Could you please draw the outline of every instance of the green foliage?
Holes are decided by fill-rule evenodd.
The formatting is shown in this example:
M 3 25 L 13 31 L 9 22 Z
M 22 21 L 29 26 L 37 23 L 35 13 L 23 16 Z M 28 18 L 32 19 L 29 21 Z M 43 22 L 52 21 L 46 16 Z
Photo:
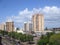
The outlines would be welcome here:
M 8 34 L 8 32 L 6 31 L 0 30 L 0 34 L 4 35 L 3 36 Z
M 45 36 L 43 35 L 38 42 L 38 45 L 46 45 L 47 44 L 49 40 L 48 40 L 47 36 Z
M 31 35 L 24 34 L 15 32 L 11 32 L 3 31 L 1 29 L 0 34 L 4 35 L 8 35 L 11 39 L 12 38 L 19 40 L 23 42 L 29 41 L 33 41 L 33 36 Z
M 39 41 L 38 40 L 38 45 L 60 45 L 60 34 L 48 33 L 46 35 L 42 35 Z
M 45 29 L 46 30 L 48 30 L 47 26 Z
M 16 28 L 16 30 L 19 30 L 19 28 Z
M 20 40 L 23 42 L 29 41 L 33 41 L 33 36 L 24 34 L 22 36 L 21 34 Z
M 49 45 L 60 45 L 60 34 L 56 34 L 51 36 L 49 41 Z
M 53 34 L 54 36 L 54 33 L 52 32 L 48 33 L 46 33 L 46 35 L 48 39 L 48 41 Z M 49 44 L 49 41 L 48 42 Z
M 49 43 L 49 41 L 50 37 L 55 33 L 48 33 L 45 35 L 41 35 L 40 39 L 37 44 L 40 45 L 48 45 Z

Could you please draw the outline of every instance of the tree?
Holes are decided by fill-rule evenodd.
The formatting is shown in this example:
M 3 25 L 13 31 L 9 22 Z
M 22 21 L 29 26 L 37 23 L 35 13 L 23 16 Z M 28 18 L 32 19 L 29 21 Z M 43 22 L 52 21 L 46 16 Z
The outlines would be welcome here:
M 49 44 L 49 41 L 50 37 L 55 33 L 52 32 L 50 33 L 45 34 L 47 35 L 41 35 L 39 42 L 38 40 L 38 45 L 45 45 Z
M 46 34 L 48 38 L 48 39 L 54 34 L 56 33 L 50 32 L 51 33 L 47 32 Z
M 47 37 L 47 36 L 42 35 L 42 36 L 38 42 L 37 44 L 40 45 L 47 45 L 48 41 L 49 41 Z
M 60 45 L 60 34 L 56 34 L 51 36 L 49 41 L 49 45 Z
M 19 30 L 21 29 L 17 28 L 16 28 L 16 33 L 18 29 Z
M 19 30 L 19 28 L 16 28 L 16 30 Z
M 45 29 L 46 30 L 48 30 L 47 26 Z

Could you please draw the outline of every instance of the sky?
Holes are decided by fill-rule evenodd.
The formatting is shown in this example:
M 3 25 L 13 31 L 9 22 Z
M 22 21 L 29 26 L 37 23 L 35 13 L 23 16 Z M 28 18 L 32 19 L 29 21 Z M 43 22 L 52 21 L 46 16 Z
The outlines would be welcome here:
M 0 23 L 3 23 L 7 21 L 8 20 L 13 20 L 15 25 L 15 27 L 21 27 L 19 28 L 23 27 L 25 21 L 26 22 L 31 21 L 31 19 L 33 15 L 33 14 L 38 13 L 40 13 L 44 15 L 44 27 L 52 28 L 56 27 L 60 27 L 60 0 L 0 0 Z

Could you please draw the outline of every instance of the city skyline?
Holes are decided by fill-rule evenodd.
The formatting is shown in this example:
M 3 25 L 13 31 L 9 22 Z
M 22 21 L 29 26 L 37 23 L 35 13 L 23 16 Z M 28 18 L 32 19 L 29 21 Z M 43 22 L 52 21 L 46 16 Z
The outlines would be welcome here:
M 7 21 L 5 20 L 9 20 L 7 19 L 12 20 L 13 20 L 15 24 L 16 27 L 23 27 L 24 22 L 27 22 L 31 20 L 33 14 L 38 13 L 42 13 L 44 16 L 44 20 L 45 20 L 44 22 L 45 26 L 44 27 L 52 28 L 55 27 L 60 27 L 60 19 L 59 21 L 60 17 L 60 7 L 59 3 L 60 5 L 60 0 L 42 0 L 44 1 L 40 0 L 0 0 L 0 16 L 1 14 L 0 19 L 0 23 L 5 22 Z

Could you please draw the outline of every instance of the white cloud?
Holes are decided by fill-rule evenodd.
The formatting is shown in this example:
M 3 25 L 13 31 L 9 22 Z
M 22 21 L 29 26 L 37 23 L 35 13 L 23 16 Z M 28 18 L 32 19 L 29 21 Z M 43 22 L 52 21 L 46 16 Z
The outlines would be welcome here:
M 25 10 L 19 12 L 20 15 L 24 15 L 32 13 L 32 11 L 29 11 L 28 8 L 23 9 Z
M 54 6 L 50 7 L 46 6 L 47 7 L 43 8 L 43 12 L 51 14 L 56 14 L 54 13 L 59 14 L 60 12 L 60 8 Z
M 47 23 L 50 22 L 54 22 L 60 23 L 59 20 L 60 22 L 59 18 L 60 20 L 60 8 L 56 7 L 57 6 L 53 6 L 51 7 L 47 6 L 43 8 L 34 8 L 31 10 L 30 10 L 27 8 L 23 9 L 25 10 L 20 11 L 18 15 L 14 16 L 11 16 L 11 18 L 14 22 L 19 23 L 21 23 L 22 25 L 23 22 L 31 20 L 32 15 L 36 13 L 42 13 L 44 16 Z M 49 19 L 49 20 L 48 21 L 48 19 Z M 52 20 L 53 18 L 53 21 Z M 56 20 L 57 21 L 55 21 L 55 20 Z

